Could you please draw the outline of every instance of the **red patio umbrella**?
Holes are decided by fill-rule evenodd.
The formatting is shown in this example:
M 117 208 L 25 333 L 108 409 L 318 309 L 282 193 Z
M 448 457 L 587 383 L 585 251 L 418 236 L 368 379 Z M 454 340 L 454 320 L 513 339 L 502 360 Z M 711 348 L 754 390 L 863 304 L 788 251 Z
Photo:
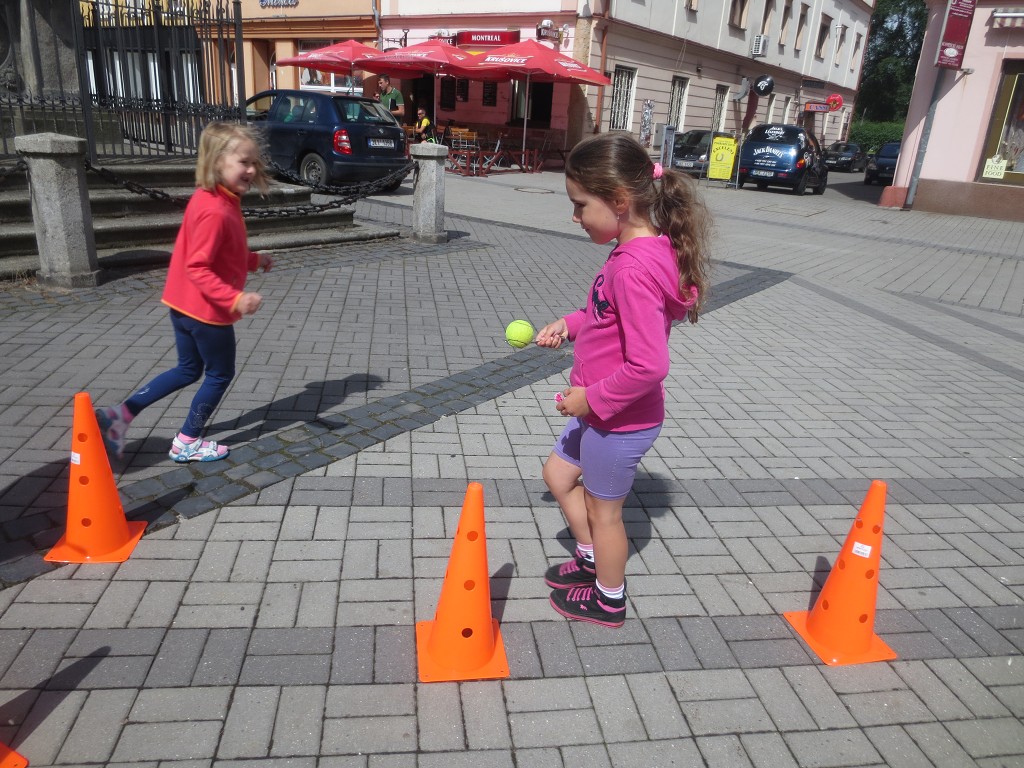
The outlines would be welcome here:
M 356 58 L 365 60 L 382 55 L 381 51 L 351 39 L 313 50 L 304 52 L 294 56 L 277 60 L 278 66 L 298 66 L 329 73 L 347 75 L 351 77 L 355 68 L 353 63 Z
M 374 73 L 398 77 L 413 75 L 431 74 L 436 77 L 447 74 L 462 77 L 466 76 L 461 69 L 461 64 L 471 59 L 472 55 L 441 40 L 432 39 L 423 42 L 396 49 L 363 59 L 357 58 L 354 62 L 361 68 Z M 435 99 L 433 119 L 436 126 L 437 116 L 436 104 L 437 98 L 437 90 L 435 86 Z
M 462 76 L 484 79 L 507 79 L 525 78 L 527 106 L 523 129 L 523 151 L 525 152 L 527 122 L 529 111 L 529 82 L 573 83 L 601 85 L 611 85 L 611 80 L 599 72 L 532 39 L 528 39 L 521 42 L 495 48 L 475 56 L 460 66 Z

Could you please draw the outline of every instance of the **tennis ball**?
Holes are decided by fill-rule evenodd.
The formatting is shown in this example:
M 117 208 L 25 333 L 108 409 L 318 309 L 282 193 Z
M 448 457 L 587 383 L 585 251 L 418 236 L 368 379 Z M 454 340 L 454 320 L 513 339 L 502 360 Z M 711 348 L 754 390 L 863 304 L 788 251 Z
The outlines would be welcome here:
M 506 328 L 505 334 L 507 343 L 514 348 L 519 349 L 526 347 L 534 338 L 536 332 L 534 328 L 528 321 L 522 320 L 513 320 Z

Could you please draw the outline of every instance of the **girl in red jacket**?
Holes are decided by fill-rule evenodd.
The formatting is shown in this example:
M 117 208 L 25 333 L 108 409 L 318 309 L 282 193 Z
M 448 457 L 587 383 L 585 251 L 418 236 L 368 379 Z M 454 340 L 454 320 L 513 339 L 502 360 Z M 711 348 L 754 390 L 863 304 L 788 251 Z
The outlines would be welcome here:
M 658 436 L 665 416 L 664 380 L 669 370 L 669 334 L 673 324 L 687 318 L 695 323 L 708 283 L 710 217 L 691 180 L 684 173 L 662 169 L 632 137 L 610 132 L 579 143 L 569 155 L 565 168 L 567 194 L 574 207 L 573 218 L 596 244 L 617 243 L 593 282 L 585 307 L 540 329 L 535 343 L 557 349 L 565 339 L 575 341 L 570 386 L 556 397 L 558 410 L 570 419 L 544 466 L 543 478 L 561 508 L 577 544 L 574 559 L 548 569 L 544 580 L 552 587 L 551 604 L 563 616 L 613 627 L 622 626 L 625 616 L 625 570 L 629 543 L 621 514 L 639 462 Z
M 261 306 L 261 295 L 243 290 L 247 272 L 271 269 L 271 257 L 249 251 L 240 200 L 254 183 L 262 192 L 268 187 L 257 134 L 250 127 L 228 123 L 210 123 L 201 134 L 196 171 L 196 189 L 187 206 L 173 251 L 162 299 L 169 309 L 178 355 L 178 366 L 161 374 L 117 406 L 96 408 L 96 415 L 108 452 L 123 458 L 126 431 L 133 418 L 146 407 L 199 380 L 205 370 L 205 377 L 192 402 L 186 421 L 172 442 L 169 457 L 179 463 L 225 459 L 230 449 L 215 442 L 200 440 L 203 429 L 234 377 L 236 348 L 233 324 L 243 316 L 252 314 Z

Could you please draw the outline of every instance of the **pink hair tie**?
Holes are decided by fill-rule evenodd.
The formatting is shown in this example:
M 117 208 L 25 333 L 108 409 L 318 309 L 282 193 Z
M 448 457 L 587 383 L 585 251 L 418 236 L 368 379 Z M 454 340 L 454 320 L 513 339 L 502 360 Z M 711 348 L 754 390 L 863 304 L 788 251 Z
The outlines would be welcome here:
M 659 162 L 655 162 L 653 166 L 653 179 L 657 180 L 661 178 L 663 174 L 663 167 Z

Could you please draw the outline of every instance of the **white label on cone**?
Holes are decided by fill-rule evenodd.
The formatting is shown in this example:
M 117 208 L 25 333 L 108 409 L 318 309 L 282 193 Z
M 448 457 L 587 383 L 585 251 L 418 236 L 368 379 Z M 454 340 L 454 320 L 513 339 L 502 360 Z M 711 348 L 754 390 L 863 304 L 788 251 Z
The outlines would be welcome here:
M 79 453 L 72 451 L 71 454 L 71 463 L 77 465 L 81 465 L 81 457 Z
M 852 553 L 855 555 L 866 558 L 870 557 L 872 548 L 870 545 L 857 542 L 854 542 L 852 549 Z

